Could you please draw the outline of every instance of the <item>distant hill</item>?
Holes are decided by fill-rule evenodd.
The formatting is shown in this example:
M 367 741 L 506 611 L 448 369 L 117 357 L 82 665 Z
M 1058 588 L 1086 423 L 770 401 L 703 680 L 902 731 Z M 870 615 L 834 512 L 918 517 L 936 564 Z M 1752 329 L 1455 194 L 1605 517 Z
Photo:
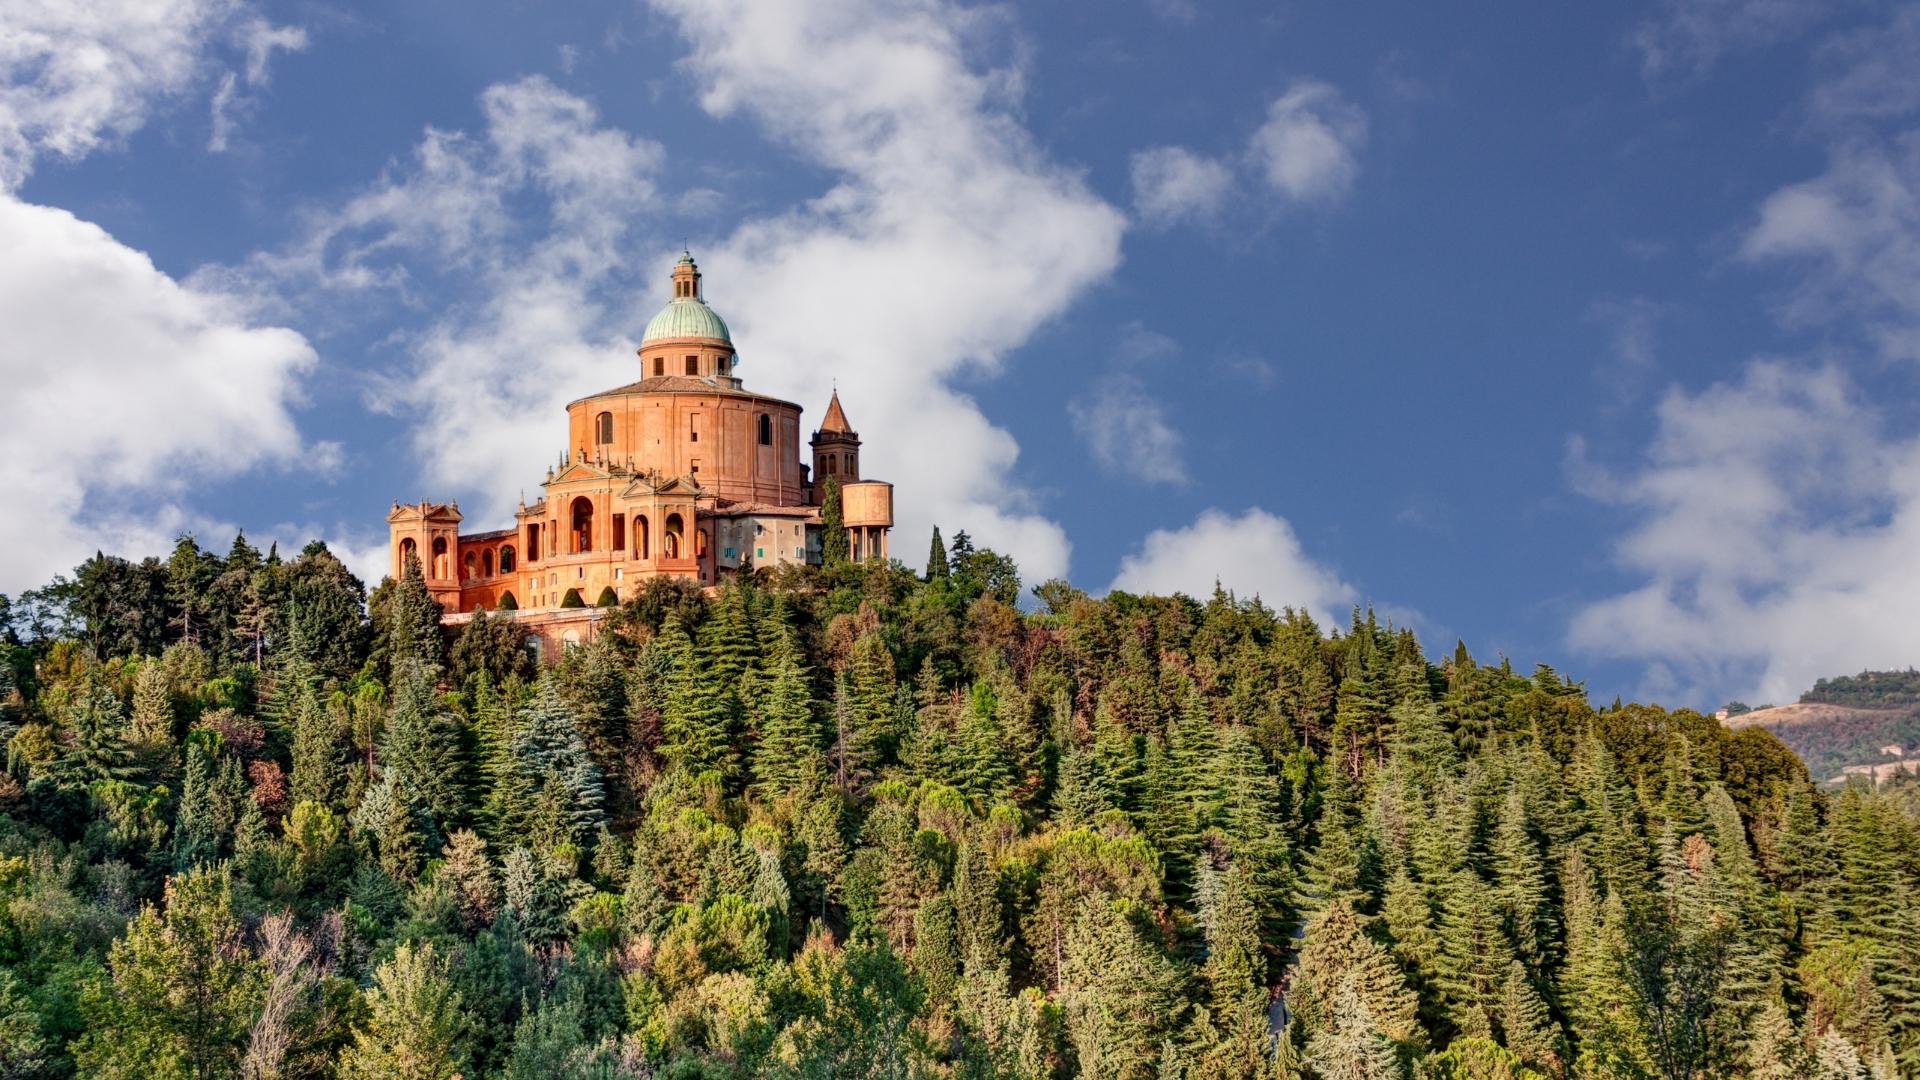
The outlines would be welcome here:
M 1730 728 L 1760 726 L 1777 736 L 1803 759 L 1812 777 L 1836 783 L 1851 775 L 1872 774 L 1877 780 L 1903 768 L 1920 773 L 1920 672 L 1909 671 L 1867 672 L 1819 681 L 1794 704 L 1760 709 L 1729 717 L 1724 722 Z

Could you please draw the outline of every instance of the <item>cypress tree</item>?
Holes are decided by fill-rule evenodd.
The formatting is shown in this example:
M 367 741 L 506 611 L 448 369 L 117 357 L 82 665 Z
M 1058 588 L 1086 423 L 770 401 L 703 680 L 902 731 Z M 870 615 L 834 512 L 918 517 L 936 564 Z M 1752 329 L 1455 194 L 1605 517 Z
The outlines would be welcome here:
M 951 576 L 946 548 L 937 524 L 933 530 L 925 577 L 926 581 L 946 580 Z
M 821 483 L 821 496 L 820 511 L 823 564 L 830 568 L 846 565 L 851 559 L 850 539 L 844 525 L 840 489 L 836 478 L 828 476 Z

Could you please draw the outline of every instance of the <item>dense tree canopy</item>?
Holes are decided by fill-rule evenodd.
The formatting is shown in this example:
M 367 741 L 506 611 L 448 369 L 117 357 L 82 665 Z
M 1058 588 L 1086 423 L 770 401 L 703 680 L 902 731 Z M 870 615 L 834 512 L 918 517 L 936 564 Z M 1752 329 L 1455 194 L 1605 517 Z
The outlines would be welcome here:
M 1648 704 L 1591 705 L 1580 685 L 1551 669 L 1480 663 L 1460 644 L 1431 659 L 1414 635 L 1361 611 L 1331 632 L 1303 612 L 1233 597 L 1089 596 L 1058 580 L 1036 587 L 1037 611 L 1022 611 L 1017 567 L 958 531 L 919 568 L 872 562 L 757 571 L 710 594 L 660 581 L 604 612 L 598 637 L 537 669 L 508 608 L 444 629 L 414 565 L 371 595 L 318 543 L 287 562 L 238 538 L 224 557 L 183 539 L 166 561 L 94 557 L 66 578 L 0 606 L 0 1076 L 37 1077 L 1166 1077 L 1659 1080 L 1920 1076 L 1920 787 L 1821 789 L 1771 735 Z

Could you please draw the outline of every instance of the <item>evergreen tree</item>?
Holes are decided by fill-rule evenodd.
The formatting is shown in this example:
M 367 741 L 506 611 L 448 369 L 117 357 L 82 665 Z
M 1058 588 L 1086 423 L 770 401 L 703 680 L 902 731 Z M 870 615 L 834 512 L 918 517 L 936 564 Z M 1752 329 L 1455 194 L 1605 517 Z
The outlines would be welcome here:
M 939 528 L 935 526 L 932 533 L 931 545 L 924 579 L 929 582 L 947 580 L 950 574 L 946 548 L 943 542 Z
M 820 481 L 820 502 L 821 540 L 824 565 L 829 568 L 845 565 L 851 558 L 851 549 L 849 536 L 844 526 L 840 488 L 836 478 L 829 476 Z
M 446 832 L 467 815 L 464 752 L 461 727 L 455 716 L 446 709 L 432 681 L 432 674 L 415 661 L 398 661 L 393 670 L 394 697 L 383 734 L 379 758 L 383 768 L 401 771 L 414 786 L 410 794 L 426 808 L 438 829 Z
M 579 845 L 595 833 L 604 820 L 603 805 L 605 796 L 602 775 L 589 753 L 552 676 L 543 679 L 537 693 L 520 711 L 507 746 L 507 757 L 517 778 L 516 790 L 525 791 L 535 803 L 545 796 L 554 803 L 566 841 Z
M 176 813 L 173 848 L 173 867 L 182 872 L 219 857 L 220 837 L 215 813 L 212 774 L 213 764 L 199 745 L 188 746 L 186 757 L 187 761 L 178 809 Z
M 132 749 L 127 739 L 125 711 L 120 699 L 103 678 L 97 666 L 88 664 L 82 674 L 79 685 L 62 718 L 67 737 L 49 770 L 49 776 L 64 788 L 82 789 L 101 781 L 128 781 L 139 775 Z
M 752 753 L 756 792 L 762 800 L 771 802 L 784 793 L 824 780 L 826 767 L 820 749 L 820 733 L 813 715 L 806 672 L 790 634 L 781 634 L 771 657 L 769 683 L 758 701 L 754 726 L 758 736 Z
M 402 574 L 389 604 L 387 658 L 390 665 L 396 666 L 412 661 L 435 673 L 445 662 L 445 648 L 440 625 L 442 610 L 427 590 L 419 558 L 410 550 L 404 559 Z
M 691 777 L 712 772 L 725 780 L 737 772 L 737 742 L 734 728 L 733 699 L 716 678 L 710 665 L 698 654 L 676 615 L 670 615 L 660 634 L 670 662 L 662 718 L 663 731 L 662 754 Z
M 1418 1001 L 1390 954 L 1364 933 L 1361 919 L 1349 903 L 1334 903 L 1309 923 L 1293 979 L 1291 999 L 1295 1013 L 1310 1031 L 1327 1032 L 1339 1026 L 1334 1002 L 1347 983 L 1366 1007 L 1369 1021 L 1393 1041 L 1413 1044 L 1421 1038 L 1417 1019 Z
M 1333 1002 L 1330 1026 L 1310 1041 L 1306 1060 L 1320 1080 L 1398 1080 L 1406 1074 L 1391 1042 L 1378 1026 L 1354 977 L 1343 981 Z

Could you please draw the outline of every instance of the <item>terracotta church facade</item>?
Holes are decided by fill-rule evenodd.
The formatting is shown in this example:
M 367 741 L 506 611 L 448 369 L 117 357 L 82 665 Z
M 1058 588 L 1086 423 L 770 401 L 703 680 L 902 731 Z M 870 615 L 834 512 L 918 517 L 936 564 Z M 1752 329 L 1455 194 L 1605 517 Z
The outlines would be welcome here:
M 821 562 L 820 503 L 828 476 L 838 481 L 851 558 L 886 558 L 893 517 L 892 484 L 863 477 L 860 441 L 834 392 L 819 428 L 802 445 L 802 407 L 744 389 L 728 327 L 704 299 L 701 272 L 688 253 L 672 269 L 672 297 L 641 336 L 639 379 L 568 404 L 566 449 L 547 469 L 538 500 L 518 507 L 512 528 L 464 534 L 457 503 L 396 503 L 388 516 L 392 571 L 397 580 L 408 554 L 419 557 L 428 588 L 454 622 L 465 622 L 476 609 L 506 610 L 551 645 L 590 637 L 604 591 L 626 600 L 651 577 L 677 577 L 710 587 L 743 568 Z

